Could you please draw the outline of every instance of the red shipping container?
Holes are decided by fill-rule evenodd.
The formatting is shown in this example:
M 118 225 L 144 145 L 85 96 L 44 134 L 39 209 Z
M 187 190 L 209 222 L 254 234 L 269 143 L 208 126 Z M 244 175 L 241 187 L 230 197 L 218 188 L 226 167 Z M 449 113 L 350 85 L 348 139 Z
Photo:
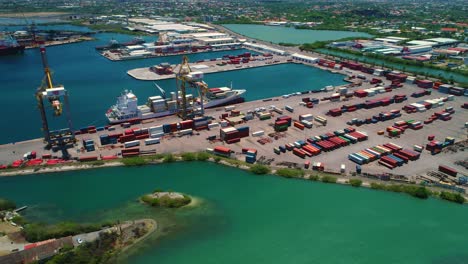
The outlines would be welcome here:
M 214 149 L 215 152 L 226 154 L 230 154 L 231 153 L 231 149 L 226 147 L 220 146 L 216 146 Z

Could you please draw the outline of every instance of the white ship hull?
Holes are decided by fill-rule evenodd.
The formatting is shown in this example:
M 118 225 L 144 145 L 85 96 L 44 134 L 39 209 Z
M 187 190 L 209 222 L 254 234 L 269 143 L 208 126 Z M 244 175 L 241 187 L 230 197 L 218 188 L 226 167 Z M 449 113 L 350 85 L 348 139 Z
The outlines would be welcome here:
M 105 113 L 108 120 L 109 124 L 116 124 L 123 123 L 128 121 L 137 120 L 142 120 L 162 117 L 176 114 L 178 110 L 166 110 L 168 111 L 155 112 L 151 112 L 143 114 L 139 111 L 137 115 L 129 118 L 123 118 L 119 119 L 112 117 L 110 113 Z M 236 94 L 225 98 L 214 99 L 204 103 L 204 109 L 212 108 L 223 105 L 226 105 L 230 103 L 235 103 L 240 100 L 244 98 L 242 96 L 246 91 L 244 90 L 233 90 L 238 92 Z M 201 107 L 201 105 L 197 105 L 194 107 Z

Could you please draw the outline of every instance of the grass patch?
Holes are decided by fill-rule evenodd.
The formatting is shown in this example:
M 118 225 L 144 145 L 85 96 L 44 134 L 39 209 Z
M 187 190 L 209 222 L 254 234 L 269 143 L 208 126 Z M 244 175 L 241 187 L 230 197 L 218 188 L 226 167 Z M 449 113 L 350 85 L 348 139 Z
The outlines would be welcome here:
M 181 156 L 183 161 L 193 161 L 197 160 L 197 156 L 196 153 L 183 153 Z
M 350 179 L 349 182 L 350 185 L 354 187 L 360 187 L 362 184 L 362 180 L 358 179 Z
M 321 178 L 317 175 L 310 175 L 309 179 L 313 181 L 319 181 L 320 179 Z
M 205 152 L 199 152 L 198 154 L 197 152 L 196 159 L 199 161 L 204 161 L 208 160 L 211 156 L 211 155 Z
M 327 183 L 335 183 L 337 182 L 337 178 L 332 176 L 323 176 L 321 179 L 322 182 Z
M 148 163 L 144 158 L 140 157 L 127 157 L 129 158 L 124 158 L 122 159 L 122 163 L 126 166 L 139 166 L 146 165 Z
M 277 175 L 288 178 L 300 178 L 304 176 L 304 171 L 300 169 L 280 168 L 282 169 L 278 169 L 276 172 Z
M 266 166 L 258 164 L 254 164 L 256 165 L 251 166 L 249 170 L 253 173 L 259 175 L 267 174 L 270 173 L 270 168 Z
M 166 163 L 170 163 L 175 161 L 176 160 L 174 155 L 170 153 L 169 154 L 165 154 L 163 158 L 163 162 Z
M 465 203 L 465 199 L 462 195 L 458 193 L 454 193 L 445 191 L 442 191 L 439 195 L 439 197 L 445 200 L 458 203 L 461 204 Z

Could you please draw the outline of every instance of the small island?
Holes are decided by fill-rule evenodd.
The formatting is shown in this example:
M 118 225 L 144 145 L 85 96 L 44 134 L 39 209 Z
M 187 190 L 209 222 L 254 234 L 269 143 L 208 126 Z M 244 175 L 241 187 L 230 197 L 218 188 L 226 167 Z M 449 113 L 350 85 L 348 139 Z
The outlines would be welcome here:
M 157 189 L 150 194 L 147 194 L 141 197 L 140 200 L 145 203 L 155 207 L 180 208 L 187 205 L 191 203 L 192 198 L 187 195 L 181 193 L 169 191 L 165 191 Z

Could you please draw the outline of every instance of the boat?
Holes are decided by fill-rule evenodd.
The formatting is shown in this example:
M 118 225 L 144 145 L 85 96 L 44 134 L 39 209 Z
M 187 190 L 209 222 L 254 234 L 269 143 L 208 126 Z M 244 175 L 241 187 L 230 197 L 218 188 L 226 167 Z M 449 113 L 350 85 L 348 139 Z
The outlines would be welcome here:
M 12 55 L 24 52 L 25 46 L 18 44 L 18 43 L 15 38 L 10 35 L 4 34 L 0 36 L 0 56 L 7 55 Z
M 101 51 L 113 49 L 123 48 L 121 47 L 136 45 L 140 45 L 145 43 L 145 41 L 143 38 L 139 37 L 135 37 L 130 41 L 122 43 L 120 43 L 116 40 L 115 39 L 111 39 L 108 44 L 109 45 L 99 46 L 95 47 L 96 50 Z
M 161 96 L 152 96 L 148 98 L 146 104 L 142 105 L 138 105 L 138 98 L 132 91 L 126 90 L 119 96 L 118 96 L 116 104 L 112 106 L 105 114 L 110 124 L 115 124 L 127 122 L 132 122 L 146 119 L 155 118 L 172 115 L 177 113 L 177 106 L 176 95 L 173 91 L 170 98 L 166 98 L 164 90 L 156 85 L 161 92 Z M 237 90 L 227 87 L 220 87 L 218 88 L 211 88 L 206 90 L 203 100 L 203 105 L 205 109 L 210 108 L 243 102 L 244 98 L 242 97 L 246 90 Z M 201 102 L 200 98 L 195 98 L 190 94 L 186 95 L 187 102 L 190 102 L 190 109 L 197 109 L 201 107 Z M 181 100 L 180 95 L 178 99 Z

